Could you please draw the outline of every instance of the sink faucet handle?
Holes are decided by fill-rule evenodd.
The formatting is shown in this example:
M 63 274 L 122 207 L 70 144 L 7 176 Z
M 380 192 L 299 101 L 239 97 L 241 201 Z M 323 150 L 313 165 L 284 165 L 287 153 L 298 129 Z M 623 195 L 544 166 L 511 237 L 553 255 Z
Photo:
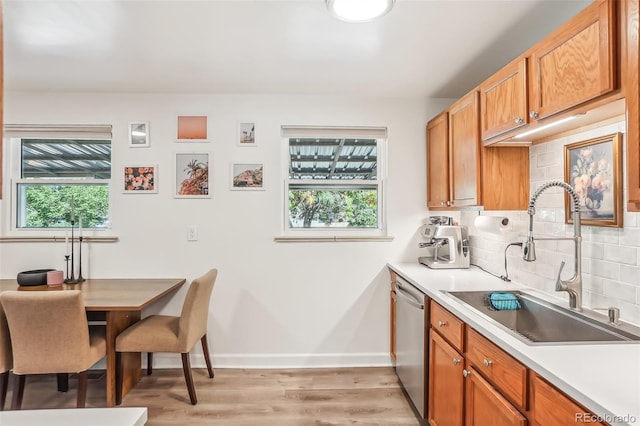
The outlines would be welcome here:
M 555 291 L 563 291 L 567 289 L 567 285 L 563 280 L 562 282 L 561 277 L 562 271 L 565 265 L 565 261 L 562 261 L 560 265 L 560 266 L 556 283 Z

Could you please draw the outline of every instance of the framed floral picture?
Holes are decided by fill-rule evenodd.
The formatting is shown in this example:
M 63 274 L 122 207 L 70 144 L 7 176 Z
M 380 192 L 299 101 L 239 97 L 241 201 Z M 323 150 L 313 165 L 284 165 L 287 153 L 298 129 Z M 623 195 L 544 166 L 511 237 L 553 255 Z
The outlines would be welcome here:
M 255 127 L 255 122 L 244 121 L 238 123 L 238 134 L 237 145 L 247 147 L 256 146 Z
M 175 164 L 175 192 L 174 196 L 177 198 L 210 198 L 210 154 L 201 152 L 199 153 L 177 153 Z
M 146 165 L 142 166 L 128 166 L 124 167 L 124 193 L 137 194 L 149 194 L 158 192 L 157 179 L 158 169 L 158 165 Z
M 149 122 L 130 122 L 129 125 L 129 147 L 150 147 L 149 130 Z
M 233 163 L 231 166 L 231 190 L 264 190 L 264 185 L 263 174 L 264 168 L 262 163 L 243 164 Z
M 565 167 L 565 180 L 575 191 L 580 201 L 581 224 L 586 225 L 612 227 L 622 227 L 622 206 L 623 202 L 622 183 L 622 133 L 614 134 L 566 145 L 564 153 Z M 573 223 L 572 208 L 572 201 L 569 194 L 565 194 L 565 223 Z

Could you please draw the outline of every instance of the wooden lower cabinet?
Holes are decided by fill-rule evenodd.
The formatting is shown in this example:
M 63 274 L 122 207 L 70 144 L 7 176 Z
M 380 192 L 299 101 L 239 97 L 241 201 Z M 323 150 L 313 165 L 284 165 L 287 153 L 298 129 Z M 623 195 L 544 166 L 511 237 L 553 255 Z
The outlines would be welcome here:
M 599 425 L 604 426 L 604 423 L 598 422 L 597 417 L 590 412 L 574 402 L 550 384 L 533 372 L 531 374 L 531 425 L 538 426 L 554 425 L 555 426 L 566 426 L 587 423 L 591 425 Z
M 466 380 L 465 385 L 466 389 L 465 396 L 465 426 L 484 426 L 488 425 L 497 426 L 527 426 L 527 419 L 488 382 L 472 367 L 468 366 L 465 370 Z M 555 423 L 549 423 L 550 426 Z
M 390 356 L 394 365 L 396 361 L 396 308 L 397 296 L 395 291 L 391 289 L 390 296 Z
M 464 380 L 463 374 L 464 364 L 464 358 L 432 328 L 429 334 L 430 338 L 429 365 L 429 385 L 428 420 L 430 426 L 463 426 Z

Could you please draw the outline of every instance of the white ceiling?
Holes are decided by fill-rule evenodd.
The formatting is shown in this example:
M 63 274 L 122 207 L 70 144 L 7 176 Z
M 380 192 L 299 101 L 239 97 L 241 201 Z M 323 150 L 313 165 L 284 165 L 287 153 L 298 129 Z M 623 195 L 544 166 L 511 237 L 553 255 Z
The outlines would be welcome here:
M 13 91 L 140 92 L 266 94 L 315 94 L 458 98 L 591 2 L 578 0 L 476 0 L 466 1 L 398 0 L 394 9 L 378 22 L 351 25 L 332 18 L 321 0 L 4 0 L 5 89 Z

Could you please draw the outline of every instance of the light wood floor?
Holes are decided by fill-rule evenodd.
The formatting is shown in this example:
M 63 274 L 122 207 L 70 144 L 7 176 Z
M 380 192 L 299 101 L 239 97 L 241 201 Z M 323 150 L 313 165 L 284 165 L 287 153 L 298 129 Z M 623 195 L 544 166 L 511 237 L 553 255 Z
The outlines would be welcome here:
M 215 379 L 209 379 L 204 368 L 192 370 L 199 403 L 195 406 L 190 405 L 182 369 L 156 369 L 150 377 L 144 371 L 141 382 L 123 398 L 123 406 L 148 406 L 149 425 L 262 425 L 292 426 L 315 425 L 420 425 L 399 384 L 393 368 L 342 368 L 335 369 L 215 369 Z M 71 377 L 69 393 L 57 393 L 55 376 L 32 376 L 27 379 L 22 409 L 75 407 L 76 379 Z M 93 378 L 89 380 L 87 407 L 105 407 L 105 375 L 91 373 Z M 10 406 L 12 385 L 10 387 L 6 407 Z

